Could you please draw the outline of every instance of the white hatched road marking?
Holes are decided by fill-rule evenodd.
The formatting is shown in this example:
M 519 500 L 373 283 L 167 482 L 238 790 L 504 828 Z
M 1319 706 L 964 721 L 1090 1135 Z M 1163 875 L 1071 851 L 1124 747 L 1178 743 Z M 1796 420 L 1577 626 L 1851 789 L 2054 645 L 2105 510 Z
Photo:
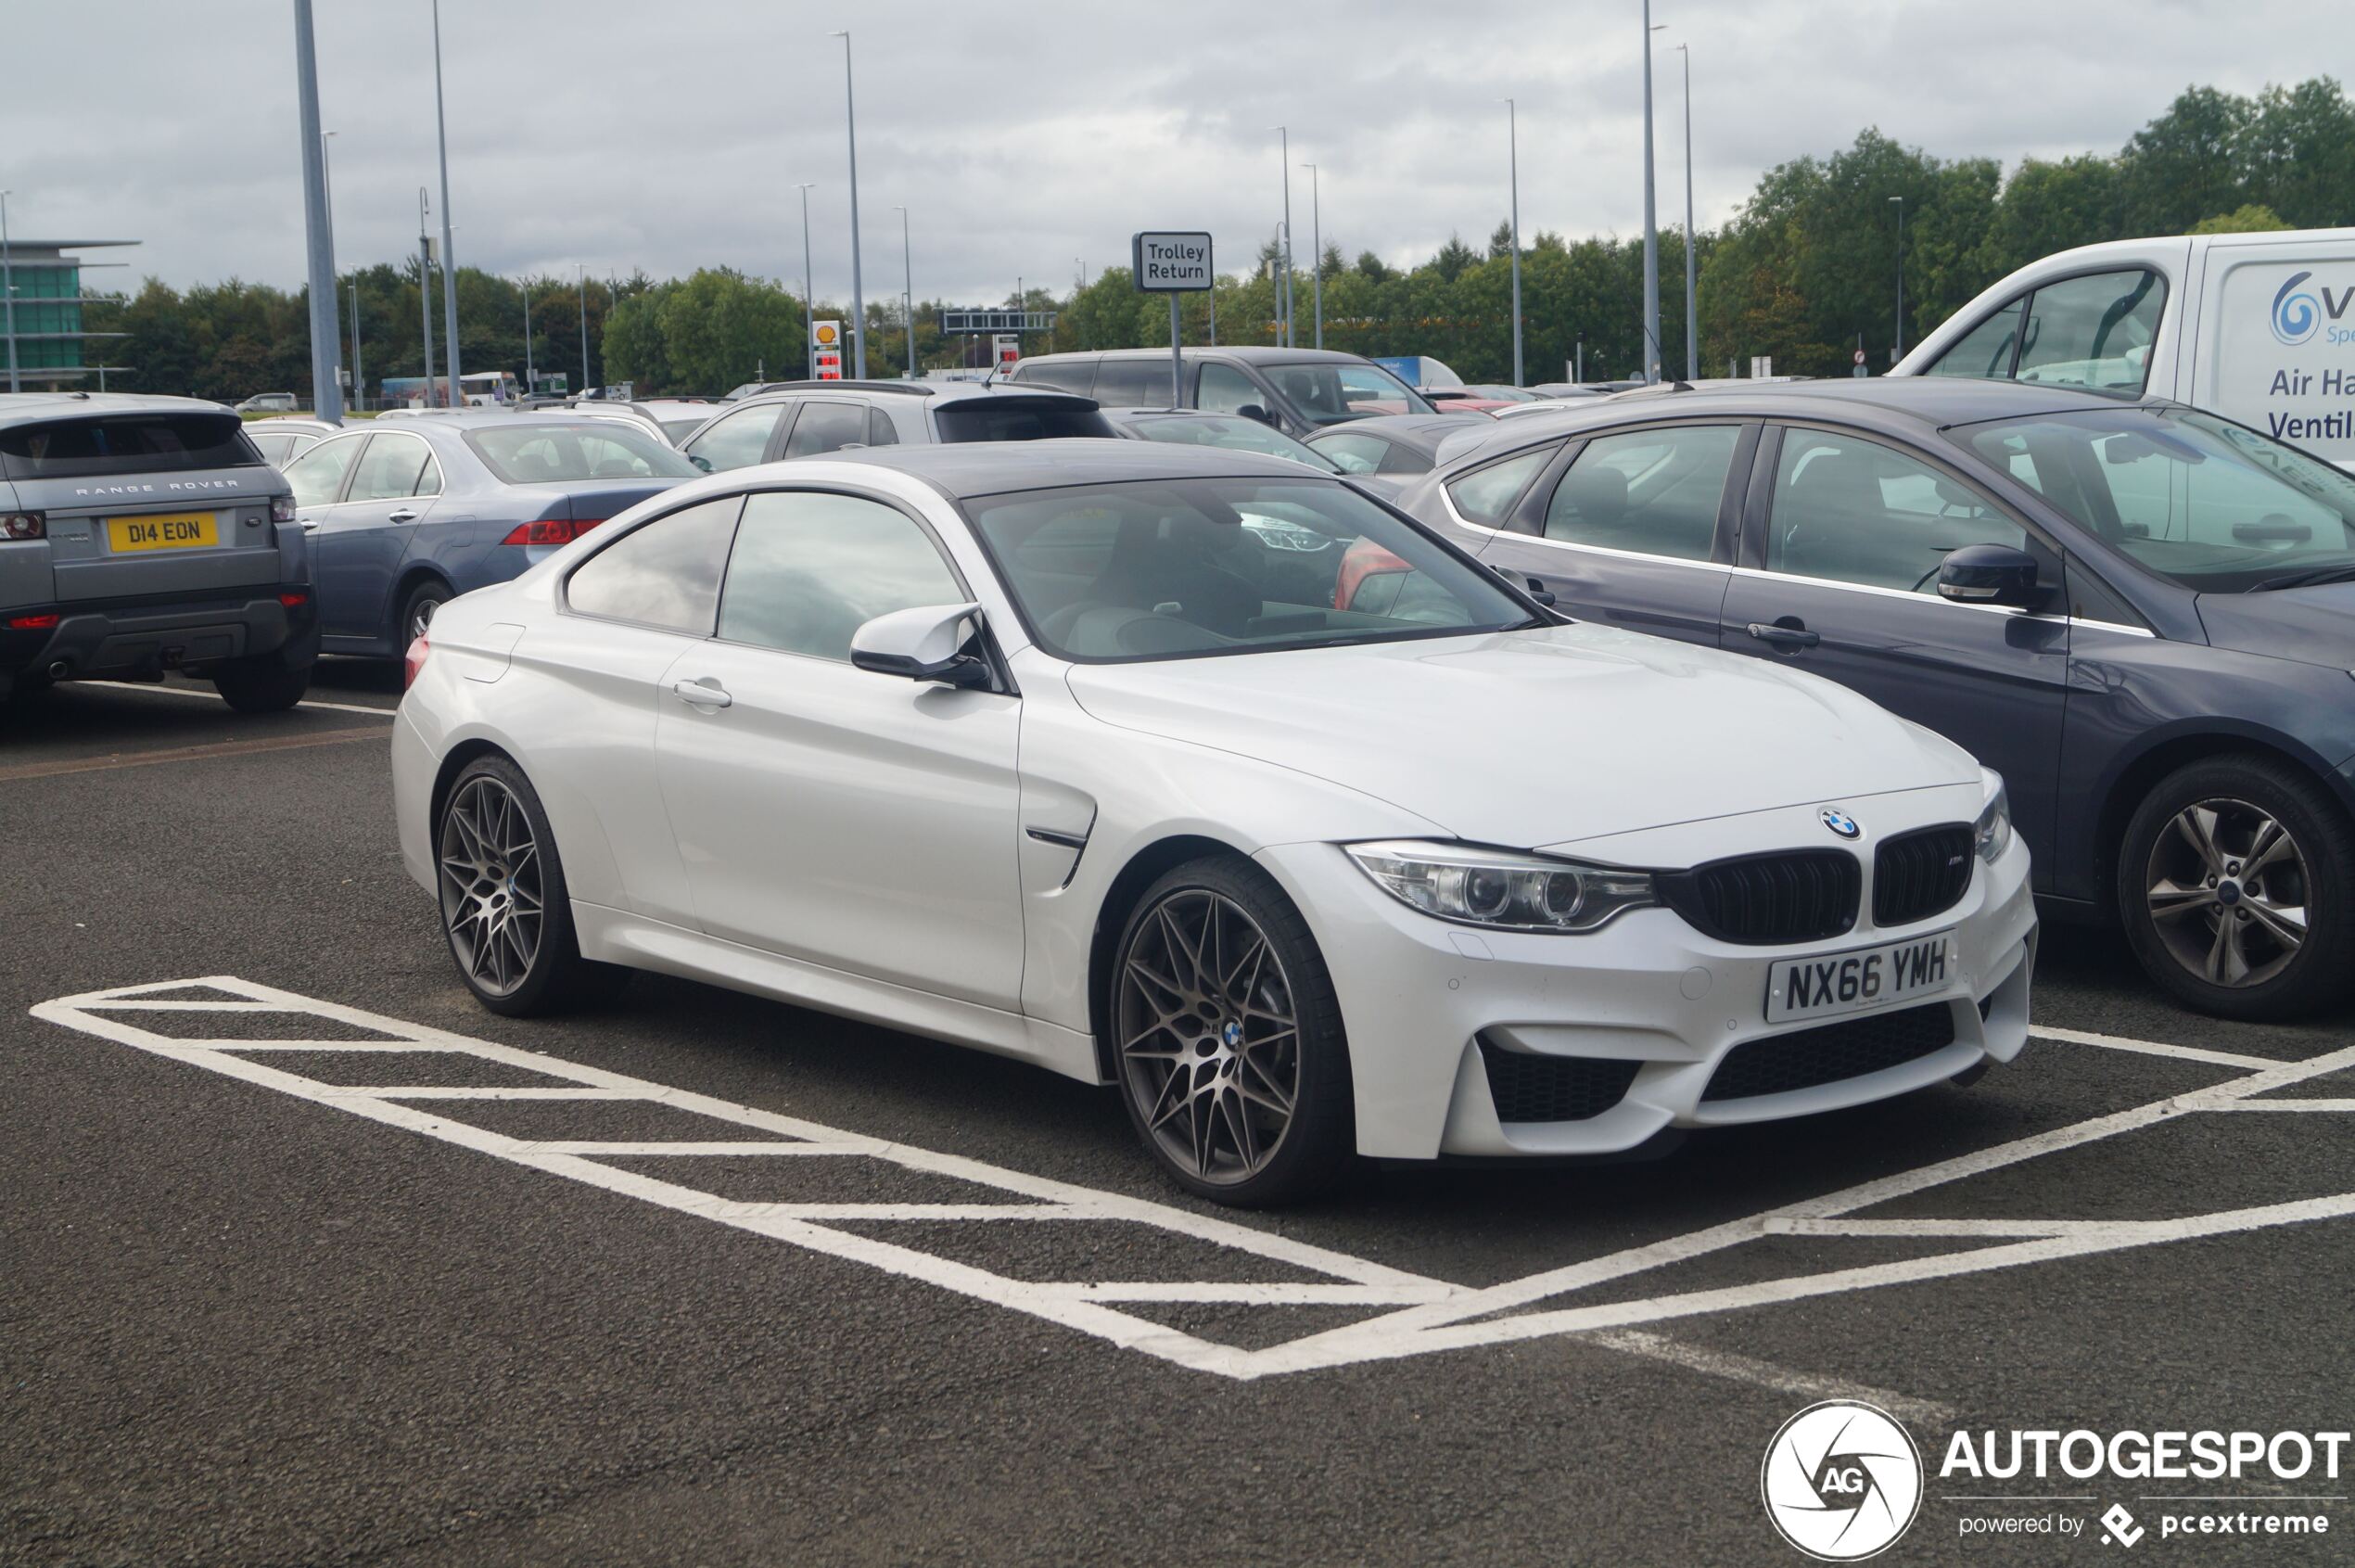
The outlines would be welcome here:
M 2355 1099 L 2253 1099 L 2355 1065 L 2355 1046 L 2291 1063 L 2052 1029 L 2036 1033 L 2065 1043 L 2174 1057 L 2241 1071 L 2220 1083 L 1678 1236 L 1480 1289 L 1419 1275 L 1236 1222 L 884 1141 L 223 975 L 86 993 L 35 1004 L 33 1017 L 579 1182 L 955 1291 L 1199 1370 L 1243 1379 L 1562 1334 L 1710 1374 L 1804 1395 L 1859 1396 L 1927 1421 L 1952 1416 L 1945 1407 L 1670 1340 L 1638 1325 L 2165 1243 L 2355 1216 L 2355 1192 L 2160 1220 L 1860 1217 L 1859 1210 L 2194 1113 L 2255 1111 L 2355 1112 Z M 835 1225 L 873 1220 L 1116 1222 L 1143 1225 L 1320 1276 L 1311 1282 L 1024 1281 Z M 956 1203 L 748 1203 L 598 1162 L 645 1156 L 823 1156 L 872 1160 L 1003 1192 L 1019 1201 Z M 1591 1288 L 1775 1235 L 1839 1240 L 1950 1239 L 1957 1251 L 1606 1304 L 1534 1308 Z M 525 1140 L 440 1118 L 430 1106 L 448 1102 L 650 1103 L 745 1128 L 744 1140 Z M 1193 1335 L 1117 1308 L 1155 1303 L 1388 1308 L 1369 1319 L 1254 1350 Z M 307 1052 L 443 1053 L 524 1069 L 562 1082 L 550 1087 L 337 1086 L 299 1074 Z M 244 1018 L 291 1013 L 393 1038 L 357 1041 L 236 1039 Z M 217 1021 L 223 1034 L 198 1039 L 166 1036 L 142 1025 L 163 1014 Z M 216 993 L 202 1000 L 159 994 L 194 988 Z

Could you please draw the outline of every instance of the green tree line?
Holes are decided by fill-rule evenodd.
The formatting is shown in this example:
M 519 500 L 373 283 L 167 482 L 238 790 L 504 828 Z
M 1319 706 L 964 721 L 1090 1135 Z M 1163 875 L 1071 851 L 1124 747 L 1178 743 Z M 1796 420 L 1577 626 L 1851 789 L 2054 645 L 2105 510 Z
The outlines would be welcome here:
M 2114 153 L 2026 160 L 2008 173 L 1991 157 L 1941 158 L 1867 129 L 1847 148 L 1776 166 L 1725 225 L 1696 235 L 1700 372 L 1707 376 L 1768 354 L 1782 374 L 1839 375 L 1858 346 L 1879 369 L 1899 342 L 1899 212 L 1903 212 L 1903 341 L 1913 343 L 1997 277 L 2050 252 L 2108 239 L 2200 231 L 2335 226 L 2355 222 L 2355 106 L 2333 78 L 2243 96 L 2191 87 Z M 802 375 L 806 332 L 802 301 L 791 286 L 723 268 L 681 279 L 509 278 L 461 268 L 457 284 L 463 369 L 524 371 L 527 314 L 533 363 L 580 383 L 584 306 L 590 385 L 630 379 L 643 394 L 722 391 L 742 380 Z M 1482 245 L 1454 237 L 1428 261 L 1405 270 L 1329 242 L 1320 257 L 1294 256 L 1295 342 L 1311 343 L 1313 290 L 1321 284 L 1325 346 L 1367 354 L 1432 353 L 1476 382 L 1511 374 L 1510 235 L 1502 222 Z M 179 292 L 151 278 L 134 298 L 90 308 L 90 328 L 127 333 L 108 357 L 132 368 L 108 385 L 233 400 L 261 389 L 308 389 L 307 294 L 235 281 Z M 1588 379 L 1642 374 L 1642 243 L 1617 236 L 1574 239 L 1540 228 L 1521 253 L 1525 376 L 1557 379 L 1582 351 Z M 1136 292 L 1127 269 L 1111 268 L 1064 294 L 1030 287 L 1021 305 L 1060 312 L 1053 333 L 1026 339 L 1025 352 L 1166 344 L 1166 301 Z M 422 373 L 420 279 L 414 260 L 348 273 L 337 289 L 347 363 L 355 289 L 366 383 Z M 1211 293 L 1181 299 L 1186 342 L 1275 343 L 1281 264 L 1265 243 L 1250 269 L 1227 272 Z M 1672 376 L 1685 365 L 1683 235 L 1661 233 L 1661 360 Z M 894 298 L 867 306 L 868 374 L 897 376 L 908 363 L 907 314 Z M 974 345 L 938 332 L 942 300 L 915 305 L 914 360 L 925 370 L 962 363 Z M 818 316 L 848 321 L 846 306 L 819 300 Z

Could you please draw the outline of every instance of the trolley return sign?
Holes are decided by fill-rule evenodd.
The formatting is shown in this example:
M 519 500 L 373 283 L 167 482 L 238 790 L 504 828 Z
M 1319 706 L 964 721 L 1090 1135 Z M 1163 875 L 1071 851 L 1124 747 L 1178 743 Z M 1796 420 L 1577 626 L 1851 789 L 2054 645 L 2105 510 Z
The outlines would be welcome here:
M 1211 290 L 1215 278 L 1211 236 L 1205 232 L 1145 232 L 1132 236 L 1132 273 L 1135 286 L 1139 291 L 1165 293 L 1169 301 L 1173 409 L 1185 407 L 1179 294 Z

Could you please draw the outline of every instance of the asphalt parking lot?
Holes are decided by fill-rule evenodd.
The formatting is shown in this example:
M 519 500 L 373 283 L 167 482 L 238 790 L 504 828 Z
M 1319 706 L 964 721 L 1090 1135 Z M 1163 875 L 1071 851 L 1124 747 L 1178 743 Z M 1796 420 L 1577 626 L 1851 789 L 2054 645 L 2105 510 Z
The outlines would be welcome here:
M 1016 1064 L 688 984 L 642 975 L 608 1013 L 549 1022 L 498 1019 L 472 1003 L 392 843 L 382 745 L 398 672 L 330 660 L 301 709 L 243 719 L 198 690 L 65 687 L 11 709 L 0 733 L 0 825 L 9 929 L 0 987 L 0 1562 L 35 1563 L 1047 1562 L 1768 1562 L 1800 1561 L 1769 1529 L 1758 1499 L 1761 1455 L 1782 1421 L 1819 1398 L 1867 1398 L 1902 1418 L 1931 1463 L 1920 1515 L 1889 1561 L 2044 1562 L 2103 1550 L 2101 1512 L 2229 1490 L 2234 1508 L 2310 1510 L 2355 1531 L 2345 1482 L 2109 1485 L 1941 1479 L 1950 1435 L 1985 1428 L 2344 1430 L 2349 1410 L 2345 1325 L 2355 1289 L 2355 1032 L 2345 1016 L 2291 1028 L 2217 1024 L 2158 1001 L 2107 937 L 2048 926 L 2029 1052 L 1975 1084 L 1813 1121 L 1698 1138 L 1663 1163 L 1568 1169 L 1379 1168 L 1340 1199 L 1276 1216 L 1233 1215 L 1178 1195 L 1151 1171 L 1113 1097 Z M 2280 1562 L 2345 1559 L 2343 1539 L 2145 1542 L 2137 1554 Z M 2078 1537 L 1964 1536 L 1967 1518 L 2041 1511 L 2079 1521 Z

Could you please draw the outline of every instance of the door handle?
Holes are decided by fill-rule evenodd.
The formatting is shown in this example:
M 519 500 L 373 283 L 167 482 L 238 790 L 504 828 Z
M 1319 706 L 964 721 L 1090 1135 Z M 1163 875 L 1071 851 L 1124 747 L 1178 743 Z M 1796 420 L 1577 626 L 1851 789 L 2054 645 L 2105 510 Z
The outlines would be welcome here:
M 1786 617 L 1772 624 L 1750 623 L 1747 628 L 1750 635 L 1781 649 L 1794 650 L 1815 647 L 1821 643 L 1820 633 L 1808 630 L 1796 617 Z
M 297 519 L 299 526 L 305 532 L 315 531 L 320 526 L 319 519 L 304 516 Z
M 711 677 L 697 681 L 678 681 L 671 688 L 674 695 L 692 706 L 722 708 L 732 706 L 732 696 Z
M 405 507 L 395 510 L 388 515 L 388 521 L 397 524 L 403 524 L 416 520 L 419 515 L 416 511 Z

